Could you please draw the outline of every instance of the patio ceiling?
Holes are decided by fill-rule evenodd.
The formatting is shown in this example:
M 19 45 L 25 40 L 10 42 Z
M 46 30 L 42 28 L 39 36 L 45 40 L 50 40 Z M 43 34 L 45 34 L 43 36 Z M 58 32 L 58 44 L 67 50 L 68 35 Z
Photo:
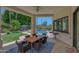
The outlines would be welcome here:
M 17 8 L 21 9 L 21 10 L 24 10 L 26 12 L 30 13 L 30 14 L 34 14 L 34 15 L 53 15 L 56 14 L 58 11 L 60 11 L 61 9 L 66 8 L 64 6 L 40 6 L 37 8 L 37 6 L 17 6 Z M 37 10 L 38 9 L 38 10 Z

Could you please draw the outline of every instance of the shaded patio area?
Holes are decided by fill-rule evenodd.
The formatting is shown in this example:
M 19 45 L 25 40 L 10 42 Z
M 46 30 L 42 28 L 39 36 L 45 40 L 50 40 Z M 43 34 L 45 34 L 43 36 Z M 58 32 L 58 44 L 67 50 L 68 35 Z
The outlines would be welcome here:
M 55 43 L 56 42 L 52 42 L 52 39 L 48 39 L 47 43 L 42 46 L 39 51 L 38 51 L 34 49 L 32 50 L 34 51 L 29 50 L 25 53 L 51 53 L 53 50 Z M 14 47 L 8 51 L 5 52 L 9 53 L 19 53 L 18 50 L 18 48 L 16 44 L 15 43 L 15 47 Z
M 74 12 L 75 11 L 77 7 L 75 6 L 22 6 L 24 7 L 20 6 L 16 6 L 10 7 L 11 6 L 7 7 L 7 6 L 5 7 L 0 7 L 1 11 L 0 16 L 1 18 L 0 23 L 1 21 L 0 28 L 0 52 L 7 53 L 20 53 L 18 50 L 20 50 L 20 48 L 18 48 L 17 41 L 21 40 L 21 39 L 25 40 L 26 46 L 28 46 L 30 49 L 25 52 L 28 53 L 53 53 L 60 52 L 58 53 L 71 52 L 69 53 L 73 52 L 77 52 L 78 48 L 78 43 L 77 45 L 78 41 L 77 43 L 78 39 L 78 38 L 79 37 L 74 35 L 78 34 L 74 28 L 74 27 L 76 24 L 73 26 L 73 20 L 74 20 L 73 16 Z M 38 47 L 41 46 L 39 49 L 39 51 L 34 48 L 32 48 L 34 44 L 35 43 L 36 47 L 38 44 Z M 47 41 L 44 45 L 42 42 L 45 40 L 47 40 Z M 78 19 L 77 15 L 79 15 L 78 13 L 75 15 L 76 19 Z M 44 34 L 45 36 L 40 38 L 39 34 L 40 35 L 43 36 Z M 25 50 L 22 50 L 21 54 L 22 52 Z M 27 37 L 28 35 L 29 37 L 29 38 Z M 42 44 L 42 46 L 40 45 Z M 79 8 L 78 9 L 79 11 Z M 77 21 L 74 21 L 75 22 Z

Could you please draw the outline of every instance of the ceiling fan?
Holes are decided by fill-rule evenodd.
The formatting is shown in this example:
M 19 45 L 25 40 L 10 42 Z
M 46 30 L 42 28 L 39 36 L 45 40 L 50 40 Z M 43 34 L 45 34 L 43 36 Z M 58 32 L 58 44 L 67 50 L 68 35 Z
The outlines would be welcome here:
M 41 11 L 40 10 L 40 6 L 35 6 L 36 13 L 37 12 Z
M 36 6 L 36 12 L 39 12 L 40 10 L 40 6 Z

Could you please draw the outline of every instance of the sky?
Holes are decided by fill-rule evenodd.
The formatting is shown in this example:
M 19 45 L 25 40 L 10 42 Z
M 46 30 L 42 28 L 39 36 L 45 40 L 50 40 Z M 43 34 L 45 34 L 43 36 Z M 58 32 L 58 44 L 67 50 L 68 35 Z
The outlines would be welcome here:
M 4 13 L 6 9 L 5 8 L 1 8 L 1 14 L 3 14 Z
M 48 25 L 52 24 L 53 20 L 52 17 L 36 17 L 36 25 L 40 25 L 41 24 L 45 21 L 47 21 L 47 25 Z

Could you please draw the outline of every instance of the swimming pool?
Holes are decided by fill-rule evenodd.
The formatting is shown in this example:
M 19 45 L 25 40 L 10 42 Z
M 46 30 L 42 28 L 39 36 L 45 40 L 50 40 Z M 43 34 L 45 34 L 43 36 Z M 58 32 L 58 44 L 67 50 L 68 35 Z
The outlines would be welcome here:
M 36 33 L 39 34 L 47 33 L 47 30 L 36 30 Z

